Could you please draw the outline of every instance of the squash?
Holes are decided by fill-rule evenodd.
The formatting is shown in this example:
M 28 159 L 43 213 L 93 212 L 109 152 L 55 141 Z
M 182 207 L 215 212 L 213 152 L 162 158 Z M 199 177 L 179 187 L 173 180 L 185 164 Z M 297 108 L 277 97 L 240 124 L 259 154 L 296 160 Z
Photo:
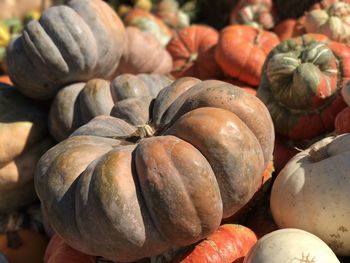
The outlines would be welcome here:
M 231 12 L 230 17 L 230 24 L 238 24 L 249 25 L 257 28 L 261 28 L 265 30 L 269 30 L 273 28 L 276 19 L 276 15 L 272 9 L 273 4 L 271 0 L 239 0 L 235 7 Z
M 14 87 L 1 83 L 0 86 L 0 178 L 0 213 L 8 213 L 37 200 L 33 182 L 34 172 L 36 163 L 44 152 L 48 150 L 53 145 L 52 141 L 48 138 L 48 132 L 46 122 L 47 117 L 43 110 L 36 106 L 34 102 L 26 98 L 17 91 Z
M 255 86 L 259 85 L 263 65 L 266 57 L 273 47 L 274 48 L 280 42 L 277 36 L 270 32 L 244 25 L 231 25 L 223 29 L 220 33 L 219 41 L 218 42 L 215 53 L 215 58 L 225 75 L 232 77 L 249 84 Z
M 305 22 L 304 26 L 307 33 L 316 33 L 323 34 L 329 37 L 331 40 L 343 43 L 348 44 L 350 43 L 350 24 L 349 26 L 350 18 L 350 3 L 340 2 L 340 1 L 332 4 L 328 6 L 324 9 L 316 9 L 309 12 L 305 15 Z
M 350 184 L 348 173 L 350 169 L 350 164 L 348 161 L 350 157 L 350 134 L 343 134 L 343 135 L 328 137 L 317 142 L 307 149 L 299 153 L 292 158 L 278 175 L 273 185 L 271 193 L 271 209 L 274 220 L 280 228 L 286 228 L 290 227 L 303 229 L 318 236 L 331 247 L 337 255 L 350 255 L 350 234 L 348 230 L 350 228 L 349 221 L 347 216 L 350 211 L 348 204 Z
M 227 83 L 214 80 L 202 81 L 192 78 L 181 78 L 159 92 L 158 96 L 149 108 L 152 116 L 147 124 L 134 126 L 124 120 L 107 116 L 98 116 L 72 133 L 70 137 L 52 148 L 44 154 L 39 162 L 35 179 L 36 189 L 43 206 L 43 210 L 53 228 L 68 245 L 86 254 L 98 255 L 110 260 L 131 261 L 161 254 L 173 246 L 188 246 L 208 236 L 218 228 L 222 218 L 231 216 L 246 204 L 260 186 L 262 172 L 272 158 L 274 134 L 272 121 L 263 103 L 254 96 Z
M 325 35 L 307 34 L 300 37 L 291 39 L 283 42 L 272 50 L 265 61 L 262 78 L 257 95 L 267 106 L 274 121 L 275 129 L 277 133 L 293 140 L 297 141 L 314 138 L 334 129 L 334 121 L 336 114 L 346 106 L 340 94 L 342 87 L 349 81 L 350 69 L 347 65 L 350 65 L 350 48 L 340 43 L 330 41 Z
M 36 10 L 38 11 L 41 9 L 49 7 L 52 4 L 59 1 L 60 0 L 53 0 L 55 1 L 47 0 L 3 0 L 0 4 L 0 20 L 10 19 L 13 18 L 17 18 L 21 19 L 25 17 L 26 14 L 30 11 Z
M 48 8 L 43 14 L 39 21 L 33 20 L 27 24 L 22 35 L 12 42 L 9 46 L 7 59 L 10 78 L 15 85 L 22 93 L 31 98 L 44 99 L 53 98 L 62 86 L 75 82 L 87 81 L 93 78 L 100 78 L 111 79 L 116 76 L 117 66 L 126 46 L 126 35 L 124 26 L 119 18 L 105 2 L 98 0 L 69 0 L 65 5 Z
M 67 86 L 60 90 L 53 101 L 50 109 L 48 122 L 49 126 L 49 131 L 56 141 L 61 141 L 65 139 L 75 130 L 95 117 L 101 115 L 111 115 L 126 119 L 134 125 L 138 125 L 147 124 L 149 117 L 148 107 L 151 99 L 155 98 L 160 90 L 171 83 L 171 80 L 165 76 L 153 74 L 148 75 L 144 74 L 135 75 L 129 74 L 122 74 L 114 79 L 112 82 L 100 79 L 93 79 L 85 83 L 78 83 Z
M 335 120 L 335 131 L 337 134 L 350 133 L 350 106 L 347 106 L 347 107 L 338 113 Z
M 45 251 L 48 241 L 46 237 L 41 233 L 34 230 L 35 229 L 23 228 L 24 222 L 32 220 L 27 213 L 24 217 L 24 213 L 14 213 L 10 215 L 0 215 L 0 253 L 2 253 L 9 262 L 14 263 L 23 263 L 21 262 L 35 263 L 42 262 Z M 26 223 L 30 226 L 27 222 Z
M 145 31 L 150 33 L 154 35 L 158 39 L 162 46 L 166 46 L 170 40 L 172 36 L 172 31 L 168 27 L 161 19 L 146 11 L 141 9 L 136 8 L 130 10 L 123 19 L 125 26 L 131 26 L 139 28 L 141 31 Z
M 205 239 L 194 245 L 166 253 L 155 259 L 152 258 L 151 261 L 160 262 L 186 263 L 199 262 L 209 262 L 207 263 L 223 262 L 227 263 L 234 262 L 242 262 L 245 256 L 258 240 L 254 232 L 248 228 L 244 226 L 236 224 L 223 224 L 216 231 Z
M 342 96 L 347 105 L 350 106 L 350 81 L 349 81 L 345 83 L 342 88 L 341 93 Z M 347 64 L 346 66 L 348 66 Z
M 171 28 L 175 30 L 180 30 L 190 25 L 190 19 L 189 15 L 184 12 L 180 9 L 179 4 L 176 0 L 162 0 L 157 3 L 157 4 L 155 8 L 155 15 L 161 18 L 162 21 Z
M 54 234 L 49 243 L 46 249 L 44 258 L 44 262 L 47 263 L 73 262 L 76 263 L 96 263 L 96 257 L 88 255 L 86 255 L 70 247 L 56 234 Z
M 283 229 L 274 231 L 264 236 L 260 239 L 258 241 L 245 258 L 243 262 L 246 263 L 270 263 L 293 262 L 306 262 L 329 263 L 341 263 L 333 252 L 321 239 L 314 235 L 303 230 L 290 228 Z
M 291 18 L 280 21 L 279 21 L 273 29 L 274 33 L 276 33 L 280 39 L 282 41 L 299 36 L 300 36 L 306 33 L 305 31 L 304 24 L 305 17 L 304 16 L 297 19 L 293 19 Z
M 217 64 L 215 60 L 215 48 L 220 34 L 213 28 L 203 25 L 193 25 L 183 29 L 176 34 L 174 36 L 168 44 L 167 49 L 173 60 L 173 66 L 172 75 L 176 78 L 188 76 L 203 79 L 219 78 L 222 74 L 220 67 Z
M 172 59 L 169 53 L 163 48 L 158 40 L 155 36 L 148 32 L 144 32 L 135 27 L 127 27 L 126 31 L 128 39 L 128 45 L 121 59 L 120 63 L 118 67 L 118 72 L 121 74 L 127 73 L 134 74 L 146 73 L 151 74 L 168 74 L 172 69 Z

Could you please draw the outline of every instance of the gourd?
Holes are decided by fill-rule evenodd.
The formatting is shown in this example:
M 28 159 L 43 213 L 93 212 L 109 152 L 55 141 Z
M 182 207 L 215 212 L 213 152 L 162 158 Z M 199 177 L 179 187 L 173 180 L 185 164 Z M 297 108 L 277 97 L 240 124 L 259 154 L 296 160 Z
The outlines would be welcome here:
M 239 88 L 224 82 L 212 80 L 204 81 L 192 78 L 180 78 L 159 92 L 157 98 L 149 104 L 150 120 L 143 125 L 135 126 L 123 120 L 109 116 L 98 116 L 72 133 L 70 137 L 52 148 L 43 155 L 37 166 L 35 180 L 36 190 L 42 203 L 44 212 L 53 228 L 68 245 L 86 254 L 98 255 L 110 260 L 131 261 L 161 254 L 173 246 L 186 246 L 195 243 L 211 234 L 218 228 L 222 218 L 231 216 L 247 203 L 261 185 L 262 173 L 272 157 L 274 134 L 272 122 L 266 108 L 260 100 Z
M 8 69 L 11 80 L 22 93 L 31 98 L 44 99 L 53 98 L 62 86 L 73 83 L 87 81 L 93 78 L 111 79 L 116 76 L 116 70 L 126 45 L 126 35 L 124 26 L 119 18 L 107 3 L 99 0 L 69 0 L 66 4 L 49 8 L 43 13 L 39 21 L 33 20 L 27 24 L 22 35 L 10 44 L 8 50 Z
M 350 234 L 348 230 L 350 227 L 347 215 L 350 211 L 348 204 L 350 184 L 350 181 L 348 176 L 350 152 L 350 134 L 343 134 L 343 135 L 327 137 L 317 142 L 307 149 L 299 153 L 292 158 L 278 175 L 272 187 L 270 203 L 273 217 L 277 225 L 281 228 L 300 228 L 316 235 L 329 245 L 337 255 L 350 255 Z

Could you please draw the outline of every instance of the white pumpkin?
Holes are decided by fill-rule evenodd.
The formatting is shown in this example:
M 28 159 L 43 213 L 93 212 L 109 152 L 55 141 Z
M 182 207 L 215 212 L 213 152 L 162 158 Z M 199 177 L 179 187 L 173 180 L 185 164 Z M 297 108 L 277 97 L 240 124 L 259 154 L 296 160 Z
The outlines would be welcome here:
M 337 136 L 329 137 L 315 143 L 308 149 L 299 153 L 290 160 L 278 175 L 273 185 L 271 193 L 270 204 L 273 217 L 277 225 L 281 228 L 297 228 L 305 230 L 318 236 L 330 246 L 336 254 L 343 255 L 350 255 L 350 154 L 350 133 Z
M 243 263 L 298 263 L 302 262 L 309 263 L 336 263 L 340 262 L 330 248 L 318 237 L 308 232 L 299 229 L 287 228 L 274 231 L 264 236 L 254 245 L 245 258 Z

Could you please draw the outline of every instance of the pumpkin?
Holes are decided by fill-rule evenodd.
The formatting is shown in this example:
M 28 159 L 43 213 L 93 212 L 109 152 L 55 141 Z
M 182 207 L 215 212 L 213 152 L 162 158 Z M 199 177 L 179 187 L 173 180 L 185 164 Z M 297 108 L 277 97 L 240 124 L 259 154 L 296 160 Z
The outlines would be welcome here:
M 350 255 L 350 234 L 348 230 L 350 227 L 347 215 L 350 210 L 348 206 L 350 183 L 348 176 L 350 152 L 350 134 L 346 134 L 324 138 L 317 142 L 307 149 L 299 153 L 292 158 L 278 175 L 273 185 L 271 193 L 271 209 L 274 220 L 280 228 L 286 228 L 290 227 L 303 229 L 312 233 L 318 236 L 330 246 L 336 254 L 343 255 Z
M 211 263 L 221 262 L 225 263 L 236 262 L 236 263 L 243 262 L 243 259 L 256 242 L 257 238 L 254 232 L 248 228 L 244 226 L 236 224 L 223 224 L 216 231 L 205 239 L 194 245 L 187 248 L 183 248 L 176 252 L 169 253 L 157 258 L 158 262 L 188 263 L 197 262 L 204 262 Z
M 44 235 L 32 229 L 27 229 L 20 227 L 23 222 L 24 218 L 20 213 L 16 213 L 8 216 L 0 215 L 0 253 L 2 253 L 9 262 L 14 263 L 23 263 L 21 262 L 35 263 L 42 262 L 45 251 L 48 241 Z
M 329 41 L 327 37 L 322 35 L 307 34 L 300 37 L 284 41 L 270 52 L 264 65 L 263 73 L 261 82 L 259 86 L 257 96 L 265 103 L 269 110 L 274 122 L 276 132 L 291 139 L 296 141 L 313 138 L 334 129 L 334 120 L 338 112 L 344 108 L 345 104 L 340 94 L 341 89 L 349 79 L 350 71 L 348 66 L 350 62 L 350 48 L 340 43 Z
M 10 44 L 8 51 L 8 70 L 12 81 L 21 92 L 29 97 L 41 99 L 52 98 L 62 86 L 75 82 L 87 81 L 93 78 L 101 78 L 110 79 L 115 77 L 118 64 L 126 45 L 126 36 L 125 29 L 119 18 L 105 2 L 98 0 L 69 0 L 65 5 L 48 8 L 43 14 L 39 21 L 33 20 L 27 24 L 22 35 Z
M 154 102 L 149 105 L 152 116 L 147 124 L 136 127 L 120 119 L 109 116 L 99 116 L 78 129 L 67 139 L 55 146 L 44 154 L 39 162 L 35 179 L 36 189 L 43 206 L 43 210 L 53 228 L 64 240 L 70 246 L 86 254 L 98 255 L 110 260 L 129 261 L 160 254 L 173 246 L 188 246 L 208 236 L 218 228 L 222 218 L 231 216 L 246 204 L 260 186 L 262 172 L 271 160 L 274 136 L 273 125 L 267 110 L 261 101 L 254 96 L 227 83 L 214 80 L 202 81 L 192 78 L 181 78 L 160 91 Z
M 277 23 L 273 30 L 278 36 L 280 39 L 282 41 L 299 36 L 300 36 L 306 33 L 304 27 L 304 22 L 305 18 L 304 16 L 297 19 L 291 19 L 293 18 L 283 20 Z
M 172 32 L 167 26 L 161 19 L 146 11 L 141 9 L 136 8 L 131 10 L 127 13 L 123 19 L 124 25 L 129 26 L 138 27 L 141 31 L 145 31 L 150 33 L 154 35 L 158 39 L 162 46 L 166 46 L 170 40 L 172 36 Z
M 167 49 L 173 60 L 173 66 L 172 75 L 176 78 L 187 76 L 195 77 L 203 79 L 219 78 L 222 74 L 220 69 L 215 60 L 215 48 L 220 34 L 213 28 L 203 25 L 192 25 L 178 32 L 167 45 Z
M 232 77 L 249 84 L 255 86 L 259 85 L 263 65 L 266 57 L 272 48 L 279 44 L 279 40 L 277 36 L 270 32 L 244 25 L 232 25 L 225 28 L 221 31 L 215 54 L 216 61 L 227 76 Z
M 324 9 L 319 9 L 313 10 L 309 12 L 305 15 L 305 22 L 304 26 L 307 33 L 316 33 L 323 34 L 327 36 L 332 40 L 348 44 L 350 43 L 350 3 L 341 2 L 337 2 Z
M 335 120 L 335 131 L 337 134 L 350 133 L 350 106 L 348 106 L 340 112 L 338 114 Z
M 14 87 L 1 83 L 0 86 L 0 183 L 0 214 L 13 211 L 32 202 L 37 199 L 34 188 L 33 179 L 35 166 L 41 155 L 51 147 L 52 143 L 48 136 L 46 121 L 47 115 L 31 101 L 19 93 Z
M 0 82 L 3 83 L 10 85 L 14 85 L 13 84 L 10 79 L 8 75 L 3 75 L 1 76 L 0 77 Z
M 240 0 L 232 11 L 230 15 L 230 24 L 238 24 L 249 25 L 257 28 L 261 28 L 266 30 L 270 30 L 274 27 L 275 15 L 272 9 L 272 0 Z
M 128 46 L 125 51 L 118 67 L 118 71 L 120 74 L 127 73 L 135 74 L 144 73 L 165 74 L 169 73 L 172 69 L 172 59 L 169 53 L 162 47 L 160 43 L 155 36 L 150 33 L 142 31 L 135 27 L 129 27 L 126 29 L 128 40 Z
M 162 21 L 171 28 L 174 29 L 180 30 L 190 25 L 190 19 L 188 15 L 179 8 L 179 3 L 175 0 L 162 0 L 156 5 L 155 10 L 155 12 L 156 16 L 160 17 Z
M 52 4 L 59 1 L 59 0 L 52 1 L 44 0 L 2 0 L 0 6 L 0 20 L 3 20 L 13 18 L 20 18 L 20 19 L 24 18 L 26 14 L 30 11 L 35 10 L 39 10 L 45 8 L 46 8 Z
M 299 152 L 296 147 L 292 141 L 285 137 L 280 135 L 276 135 L 275 140 L 275 145 L 273 155 L 273 160 L 275 171 L 278 174 L 283 168 L 291 158 Z
M 349 81 L 345 83 L 342 88 L 341 93 L 344 100 L 349 107 L 350 105 L 350 81 Z
M 299 229 L 288 228 L 274 231 L 264 236 L 260 239 L 258 241 L 250 251 L 243 261 L 245 263 L 258 263 L 267 262 L 271 263 L 292 262 L 306 262 L 329 263 L 338 263 L 340 262 L 330 248 L 318 237 L 308 232 Z
M 69 246 L 56 234 L 54 234 L 49 243 L 46 249 L 44 258 L 44 262 L 47 263 L 72 262 L 79 263 L 96 263 L 96 257 L 88 255 L 86 255 L 74 249 Z
M 78 83 L 67 86 L 60 90 L 53 101 L 50 109 L 48 122 L 51 135 L 58 141 L 64 140 L 75 130 L 95 117 L 101 115 L 111 115 L 126 119 L 134 125 L 139 125 L 146 124 L 149 117 L 148 104 L 151 99 L 155 98 L 160 90 L 171 83 L 171 80 L 165 76 L 153 74 L 148 75 L 144 74 L 135 75 L 129 74 L 122 74 L 114 79 L 112 82 L 100 79 L 93 79 L 85 83 Z

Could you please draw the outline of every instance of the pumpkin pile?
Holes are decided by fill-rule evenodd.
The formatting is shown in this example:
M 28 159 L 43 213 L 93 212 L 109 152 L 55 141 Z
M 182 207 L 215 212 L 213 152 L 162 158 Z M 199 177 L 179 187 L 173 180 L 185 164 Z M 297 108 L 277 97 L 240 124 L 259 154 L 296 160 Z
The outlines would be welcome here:
M 347 219 L 350 194 L 350 54 L 350 1 L 343 0 L 306 1 L 287 16 L 283 9 L 295 5 L 295 1 L 261 0 L 218 1 L 154 0 L 93 0 L 33 1 L 31 6 L 24 0 L 20 7 L 11 9 L 9 0 L 6 15 L 0 23 L 0 56 L 6 57 L 4 73 L 0 80 L 0 262 L 19 263 L 94 262 L 175 263 L 210 262 L 215 263 L 348 262 L 350 258 L 350 225 Z

